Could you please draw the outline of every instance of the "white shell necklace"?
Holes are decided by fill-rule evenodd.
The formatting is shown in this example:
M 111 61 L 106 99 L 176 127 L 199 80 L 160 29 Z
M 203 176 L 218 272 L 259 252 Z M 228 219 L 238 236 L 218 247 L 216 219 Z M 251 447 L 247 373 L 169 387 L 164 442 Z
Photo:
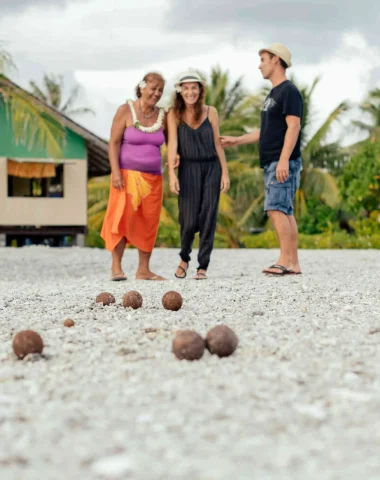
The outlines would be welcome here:
M 142 126 L 138 120 L 136 112 L 132 100 L 128 100 L 128 104 L 130 108 L 132 116 L 133 124 L 134 127 L 139 130 L 143 132 L 149 133 L 153 133 L 161 129 L 165 113 L 165 110 L 161 108 L 159 109 L 159 113 L 156 121 L 152 126 L 148 127 Z
M 155 115 L 156 111 L 155 107 L 153 107 L 153 111 L 152 111 L 151 115 L 145 115 L 143 111 L 141 106 L 141 102 L 139 98 L 139 108 L 140 112 L 143 117 L 143 118 L 148 119 L 152 118 Z

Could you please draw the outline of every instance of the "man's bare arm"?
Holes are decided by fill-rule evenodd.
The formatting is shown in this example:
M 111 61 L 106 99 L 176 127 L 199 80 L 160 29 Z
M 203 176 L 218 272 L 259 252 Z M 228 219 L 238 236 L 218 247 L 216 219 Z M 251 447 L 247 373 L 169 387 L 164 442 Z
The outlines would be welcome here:
M 221 136 L 220 139 L 222 147 L 225 148 L 233 146 L 243 145 L 250 144 L 258 143 L 259 141 L 260 135 L 260 131 L 259 129 L 255 131 L 238 137 L 228 136 Z

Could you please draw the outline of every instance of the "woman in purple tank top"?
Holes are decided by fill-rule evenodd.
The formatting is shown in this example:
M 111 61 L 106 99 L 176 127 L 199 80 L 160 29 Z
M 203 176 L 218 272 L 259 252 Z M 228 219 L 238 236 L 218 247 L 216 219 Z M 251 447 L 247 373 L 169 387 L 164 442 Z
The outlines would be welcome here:
M 129 101 L 118 109 L 113 121 L 109 146 L 109 159 L 111 167 L 111 182 L 109 202 L 101 234 L 107 249 L 112 252 L 112 281 L 127 280 L 122 268 L 122 259 L 126 245 L 130 244 L 136 247 L 139 253 L 139 263 L 135 279 L 144 280 L 165 280 L 160 276 L 155 274 L 150 270 L 149 263 L 157 236 L 162 202 L 162 160 L 160 148 L 165 141 L 166 118 L 165 111 L 156 106 L 162 95 L 165 83 L 163 77 L 157 73 L 147 73 L 136 89 L 137 100 Z

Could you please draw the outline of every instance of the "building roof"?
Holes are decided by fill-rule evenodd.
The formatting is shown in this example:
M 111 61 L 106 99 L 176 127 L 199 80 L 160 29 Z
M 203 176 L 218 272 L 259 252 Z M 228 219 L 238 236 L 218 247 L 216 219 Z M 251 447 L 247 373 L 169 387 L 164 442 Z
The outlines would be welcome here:
M 33 99 L 36 103 L 41 105 L 53 116 L 57 118 L 63 126 L 69 129 L 85 139 L 88 155 L 88 178 L 110 174 L 110 166 L 108 158 L 108 142 L 91 132 L 74 121 L 63 113 L 22 88 L 6 77 L 0 74 L 0 83 L 9 86 L 14 89 L 25 93 Z

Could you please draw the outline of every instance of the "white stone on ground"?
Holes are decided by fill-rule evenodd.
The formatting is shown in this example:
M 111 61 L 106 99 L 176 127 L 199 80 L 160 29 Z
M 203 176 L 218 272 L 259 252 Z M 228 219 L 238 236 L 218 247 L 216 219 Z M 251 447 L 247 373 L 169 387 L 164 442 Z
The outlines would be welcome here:
M 110 282 L 110 253 L 96 249 L 30 247 L 19 249 L 0 249 L 0 478 L 6 480 L 128 479 L 149 480 L 245 480 L 380 479 L 380 251 L 301 251 L 303 276 L 265 277 L 260 270 L 277 260 L 277 250 L 215 250 L 207 281 L 194 281 L 196 251 L 186 280 L 176 280 L 173 274 L 178 263 L 178 250 L 156 250 L 153 255 L 152 270 L 171 279 L 167 282 L 133 281 L 137 260 L 137 250 L 126 251 L 125 270 L 130 279 L 126 282 Z M 180 329 L 194 329 L 203 335 L 218 322 L 230 325 L 241 339 L 234 356 L 220 359 L 206 352 L 200 362 L 177 361 L 171 351 L 172 335 Z M 40 333 L 45 343 L 44 356 L 34 355 L 19 361 L 12 352 L 11 342 L 16 331 L 30 328 Z M 161 297 L 168 290 L 178 290 L 184 298 L 183 308 L 176 313 L 162 309 Z M 121 307 L 122 295 L 129 290 L 139 290 L 145 302 L 139 311 Z M 95 296 L 103 290 L 115 294 L 116 306 L 95 305 Z M 68 330 L 62 325 L 65 318 L 73 318 L 76 326 Z

